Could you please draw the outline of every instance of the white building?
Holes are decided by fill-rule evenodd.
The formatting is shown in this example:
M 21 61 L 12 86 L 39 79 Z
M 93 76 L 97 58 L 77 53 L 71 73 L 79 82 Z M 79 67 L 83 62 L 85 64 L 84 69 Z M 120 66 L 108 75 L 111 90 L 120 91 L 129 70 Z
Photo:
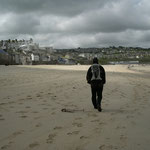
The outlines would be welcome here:
M 34 61 L 39 61 L 40 59 L 39 55 L 35 54 L 32 53 L 31 56 L 31 60 Z

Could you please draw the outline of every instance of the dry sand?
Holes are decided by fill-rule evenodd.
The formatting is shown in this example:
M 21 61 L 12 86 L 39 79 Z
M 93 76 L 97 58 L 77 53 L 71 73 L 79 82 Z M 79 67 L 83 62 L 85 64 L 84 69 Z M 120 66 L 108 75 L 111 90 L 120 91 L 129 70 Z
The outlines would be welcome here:
M 150 121 L 149 117 L 150 111 L 150 66 L 138 66 L 138 65 L 129 67 L 126 65 L 120 65 L 104 66 L 106 71 L 107 83 L 104 88 L 102 105 L 103 111 L 99 112 L 93 108 L 91 100 L 91 94 L 90 87 L 86 82 L 85 78 L 87 70 L 90 66 L 54 66 L 45 65 L 41 66 L 0 66 L 0 149 L 7 150 L 88 150 L 149 150 L 150 140 Z M 65 112 L 61 112 L 62 107 L 73 110 L 80 110 L 73 113 Z

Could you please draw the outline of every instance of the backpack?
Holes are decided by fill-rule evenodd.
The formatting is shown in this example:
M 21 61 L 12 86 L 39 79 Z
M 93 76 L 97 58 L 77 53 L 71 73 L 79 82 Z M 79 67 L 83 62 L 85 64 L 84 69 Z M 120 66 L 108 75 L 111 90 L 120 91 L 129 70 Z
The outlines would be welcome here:
M 100 75 L 100 65 L 98 64 L 94 64 L 91 66 L 91 70 L 92 76 L 91 81 L 94 80 L 102 80 L 101 76 Z

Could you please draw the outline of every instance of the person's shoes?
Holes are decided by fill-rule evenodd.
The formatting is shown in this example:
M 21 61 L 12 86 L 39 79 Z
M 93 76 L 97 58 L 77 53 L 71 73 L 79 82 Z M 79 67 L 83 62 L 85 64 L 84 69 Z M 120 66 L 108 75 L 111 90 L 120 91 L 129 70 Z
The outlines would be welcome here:
M 98 102 L 98 99 L 97 102 L 97 108 L 100 113 L 102 111 L 101 106 Z
M 101 112 L 102 110 L 102 108 L 100 107 L 98 107 L 98 111 Z

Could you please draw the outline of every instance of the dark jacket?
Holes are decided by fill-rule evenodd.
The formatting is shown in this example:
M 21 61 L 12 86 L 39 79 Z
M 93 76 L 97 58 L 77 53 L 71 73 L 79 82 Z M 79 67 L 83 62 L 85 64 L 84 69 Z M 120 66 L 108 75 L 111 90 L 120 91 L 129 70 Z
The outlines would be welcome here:
M 100 65 L 99 64 L 100 70 L 100 75 L 102 79 L 103 80 L 95 80 L 91 81 L 92 76 L 91 67 L 91 65 L 87 72 L 86 79 L 88 83 L 92 85 L 97 84 L 105 84 L 106 82 L 105 72 L 104 68 Z

